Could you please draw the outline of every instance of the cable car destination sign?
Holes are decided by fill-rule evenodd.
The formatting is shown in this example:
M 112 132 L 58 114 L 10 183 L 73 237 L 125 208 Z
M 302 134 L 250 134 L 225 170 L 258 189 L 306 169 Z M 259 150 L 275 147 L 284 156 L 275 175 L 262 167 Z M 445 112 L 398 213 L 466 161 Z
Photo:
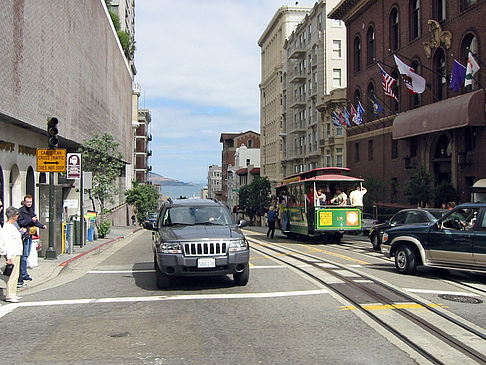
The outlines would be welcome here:
M 57 148 L 55 149 L 37 149 L 36 153 L 37 159 L 37 172 L 66 172 L 66 149 L 61 149 Z

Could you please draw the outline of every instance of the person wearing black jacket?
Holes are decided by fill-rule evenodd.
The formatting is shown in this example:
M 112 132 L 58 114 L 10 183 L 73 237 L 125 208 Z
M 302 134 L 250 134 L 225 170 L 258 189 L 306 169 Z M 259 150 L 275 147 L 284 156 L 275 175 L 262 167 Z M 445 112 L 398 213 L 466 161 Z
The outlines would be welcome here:
M 30 253 L 32 242 L 32 237 L 30 233 L 30 227 L 37 227 L 42 229 L 46 229 L 46 225 L 41 224 L 38 220 L 37 215 L 36 215 L 32 206 L 33 202 L 33 199 L 31 195 L 26 195 L 23 201 L 23 205 L 19 211 L 19 217 L 17 221 L 21 228 L 25 227 L 27 230 L 23 236 L 23 253 L 21 257 L 20 264 L 20 271 L 18 283 L 17 287 L 22 287 L 24 280 L 32 280 L 27 271 L 27 259 Z

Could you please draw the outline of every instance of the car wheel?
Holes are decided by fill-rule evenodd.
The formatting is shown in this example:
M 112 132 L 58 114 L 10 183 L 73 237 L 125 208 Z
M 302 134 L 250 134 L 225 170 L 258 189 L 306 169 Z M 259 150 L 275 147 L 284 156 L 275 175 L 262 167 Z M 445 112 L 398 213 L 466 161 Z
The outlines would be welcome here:
M 397 248 L 395 255 L 395 264 L 397 271 L 403 274 L 412 274 L 416 271 L 417 261 L 416 255 L 408 246 L 402 245 Z
M 370 240 L 371 242 L 374 250 L 379 251 L 380 249 L 381 243 L 380 245 L 379 237 L 377 232 L 375 232 L 371 235 Z
M 249 280 L 249 268 L 248 264 L 242 272 L 233 274 L 234 281 L 234 285 L 239 286 L 246 286 Z
M 169 276 L 163 273 L 162 273 L 157 264 L 157 262 L 154 256 L 154 265 L 156 273 L 156 277 L 157 287 L 160 289 L 165 289 L 169 287 L 170 285 L 170 280 Z

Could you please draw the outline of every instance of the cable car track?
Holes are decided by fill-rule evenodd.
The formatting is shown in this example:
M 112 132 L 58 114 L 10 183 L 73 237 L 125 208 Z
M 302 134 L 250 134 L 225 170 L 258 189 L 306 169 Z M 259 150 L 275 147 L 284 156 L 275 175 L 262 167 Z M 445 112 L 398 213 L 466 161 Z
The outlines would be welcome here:
M 486 365 L 486 332 L 476 329 L 417 298 L 394 287 L 347 266 L 313 255 L 273 243 L 260 241 L 253 238 L 247 238 L 252 244 L 252 249 L 270 257 L 301 272 L 327 287 L 352 304 L 353 308 L 364 314 L 413 349 L 422 356 L 433 363 L 438 364 L 447 363 L 439 351 L 432 351 L 424 346 L 427 340 L 414 339 L 401 328 L 399 324 L 393 325 L 385 320 L 373 311 L 366 309 L 367 305 L 359 302 L 355 298 L 358 292 L 368 297 L 371 303 L 381 303 L 384 308 L 392 309 L 403 319 L 414 324 L 440 342 L 453 348 L 469 360 Z M 446 329 L 442 329 L 436 324 L 410 311 L 407 305 L 396 305 L 402 303 L 412 303 L 432 314 L 434 322 L 442 322 L 440 326 L 456 329 L 455 334 Z M 331 284 L 318 274 L 331 275 L 337 279 L 340 284 Z M 344 270 L 353 273 L 366 280 L 356 280 L 339 272 Z M 469 345 L 464 342 L 460 338 L 468 338 Z M 474 337 L 471 345 L 471 337 Z M 480 342 L 479 347 L 475 345 Z M 309 267 L 314 269 L 309 271 Z M 331 268 L 329 265 L 338 269 Z

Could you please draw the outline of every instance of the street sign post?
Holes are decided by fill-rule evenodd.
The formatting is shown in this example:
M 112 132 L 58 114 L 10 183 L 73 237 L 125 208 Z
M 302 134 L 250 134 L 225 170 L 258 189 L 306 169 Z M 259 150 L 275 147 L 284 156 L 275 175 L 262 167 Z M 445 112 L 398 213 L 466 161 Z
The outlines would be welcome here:
M 37 172 L 66 172 L 66 149 L 37 149 Z

